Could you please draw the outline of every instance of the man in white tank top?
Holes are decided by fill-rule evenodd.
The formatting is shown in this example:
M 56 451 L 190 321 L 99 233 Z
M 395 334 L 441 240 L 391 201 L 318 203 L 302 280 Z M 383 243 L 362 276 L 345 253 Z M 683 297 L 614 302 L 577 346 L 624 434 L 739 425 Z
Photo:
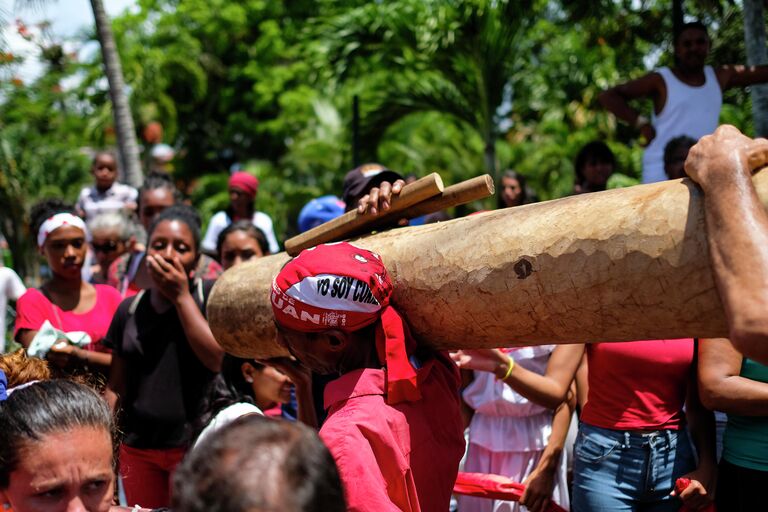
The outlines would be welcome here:
M 599 98 L 601 104 L 618 118 L 636 127 L 644 138 L 647 146 L 643 156 L 642 182 L 649 183 L 665 180 L 663 156 L 665 146 L 671 139 L 683 135 L 697 139 L 713 132 L 718 125 L 720 111 L 722 104 L 722 92 L 729 88 L 768 82 L 768 66 L 752 66 L 730 65 L 713 67 L 705 65 L 710 47 L 710 42 L 705 25 L 698 22 L 684 24 L 674 41 L 675 64 L 672 68 L 662 67 L 638 79 L 614 87 L 603 92 Z M 653 99 L 654 110 L 650 119 L 629 105 L 629 100 L 646 98 Z

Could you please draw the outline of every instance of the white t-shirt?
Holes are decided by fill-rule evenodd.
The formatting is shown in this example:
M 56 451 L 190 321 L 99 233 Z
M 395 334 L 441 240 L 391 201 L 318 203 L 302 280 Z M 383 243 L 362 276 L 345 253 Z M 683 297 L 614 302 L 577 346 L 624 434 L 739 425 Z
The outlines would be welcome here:
M 225 211 L 218 211 L 211 219 L 204 237 L 201 244 L 203 250 L 210 253 L 215 252 L 219 235 L 232 221 Z M 252 220 L 252 224 L 264 233 L 268 242 L 270 253 L 275 254 L 281 252 L 273 230 L 273 223 L 270 217 L 265 213 L 256 211 L 253 215 Z
M 193 449 L 197 446 L 206 438 L 212 434 L 238 418 L 246 415 L 253 414 L 263 415 L 263 412 L 255 405 L 245 402 L 240 402 L 231 405 L 221 410 L 217 414 L 206 426 L 201 432 L 198 437 L 194 442 Z
M 8 301 L 11 300 L 16 301 L 25 293 L 26 289 L 20 278 L 12 269 L 5 267 L 0 267 L 0 353 L 5 353 L 6 337 L 6 312 Z

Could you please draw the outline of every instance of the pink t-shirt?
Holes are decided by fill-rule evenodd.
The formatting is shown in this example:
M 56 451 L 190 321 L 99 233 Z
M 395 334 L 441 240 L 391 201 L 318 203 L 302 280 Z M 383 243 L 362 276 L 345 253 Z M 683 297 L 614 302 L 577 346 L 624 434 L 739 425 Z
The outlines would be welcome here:
M 581 416 L 582 421 L 591 425 L 604 428 L 626 430 L 645 430 L 678 429 L 684 426 L 683 408 L 692 369 L 694 350 L 693 338 L 673 340 L 659 340 L 618 343 L 600 343 L 587 345 L 589 393 L 588 399 Z
M 46 319 L 56 328 L 65 332 L 78 331 L 84 331 L 90 335 L 92 342 L 85 349 L 106 352 L 110 351 L 100 343 L 106 334 L 114 314 L 122 299 L 120 293 L 109 285 L 94 285 L 96 292 L 96 298 L 94 306 L 88 312 L 77 314 L 70 311 L 65 311 L 50 302 L 40 290 L 31 288 L 17 301 L 17 315 L 15 323 L 14 336 L 22 329 L 39 330 Z

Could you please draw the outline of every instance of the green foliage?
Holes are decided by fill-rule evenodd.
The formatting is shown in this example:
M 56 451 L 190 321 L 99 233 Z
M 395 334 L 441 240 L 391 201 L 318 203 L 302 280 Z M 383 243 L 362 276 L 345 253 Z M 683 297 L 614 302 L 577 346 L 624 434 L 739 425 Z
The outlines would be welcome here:
M 179 150 L 174 172 L 205 220 L 228 204 L 226 185 L 229 167 L 238 161 L 261 180 L 257 207 L 272 216 L 279 239 L 292 235 L 299 210 L 311 198 L 330 193 L 340 195 L 343 176 L 352 166 L 352 101 L 359 97 L 362 128 L 360 153 L 365 161 L 379 161 L 406 174 L 440 173 L 451 184 L 488 171 L 514 168 L 524 174 L 540 199 L 551 199 L 572 193 L 574 157 L 582 145 L 594 139 L 606 140 L 617 156 L 619 173 L 610 179 L 608 187 L 629 186 L 639 178 L 641 151 L 635 130 L 622 124 L 600 108 L 595 99 L 603 89 L 668 63 L 673 18 L 668 0 L 627 1 L 405 0 L 374 2 L 359 0 L 139 0 L 137 7 L 112 21 L 138 129 L 155 120 L 164 124 L 165 141 Z M 78 148 L 108 146 L 114 142 L 110 105 L 99 54 L 78 65 L 50 40 L 40 46 L 48 72 L 34 84 L 13 83 L 13 62 L 0 52 L 0 141 L 3 145 L 0 182 L 6 197 L 20 197 L 14 219 L 21 219 L 32 201 L 49 194 L 72 198 L 88 174 Z M 713 1 L 701 3 L 686 2 L 687 13 L 713 26 L 713 62 L 736 63 L 745 61 L 740 4 Z M 721 120 L 752 130 L 748 93 L 737 90 L 727 92 Z M 94 40 L 93 32 L 83 34 L 83 41 Z M 650 112 L 650 102 L 635 105 Z M 60 83 L 76 84 L 61 91 Z
M 29 276 L 37 265 L 35 243 L 29 231 L 28 213 L 31 206 L 40 199 L 57 197 L 74 202 L 80 189 L 89 179 L 89 162 L 81 150 L 85 142 L 81 135 L 85 125 L 83 118 L 75 113 L 78 107 L 76 98 L 62 90 L 60 83 L 74 71 L 74 64 L 62 56 L 59 45 L 47 42 L 47 46 L 41 46 L 41 55 L 47 59 L 47 72 L 33 84 L 25 84 L 13 78 L 0 81 L 0 205 L 0 229 L 8 241 L 15 269 L 23 277 Z

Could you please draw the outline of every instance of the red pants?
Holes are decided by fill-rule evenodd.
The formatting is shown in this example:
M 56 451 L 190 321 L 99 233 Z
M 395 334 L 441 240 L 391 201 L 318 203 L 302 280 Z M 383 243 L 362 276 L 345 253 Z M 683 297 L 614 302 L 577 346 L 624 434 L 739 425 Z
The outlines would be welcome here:
M 122 443 L 120 450 L 120 470 L 128 506 L 139 505 L 144 508 L 158 508 L 170 506 L 171 489 L 171 479 L 173 472 L 184 456 L 187 448 L 151 449 L 145 449 L 133 448 Z

